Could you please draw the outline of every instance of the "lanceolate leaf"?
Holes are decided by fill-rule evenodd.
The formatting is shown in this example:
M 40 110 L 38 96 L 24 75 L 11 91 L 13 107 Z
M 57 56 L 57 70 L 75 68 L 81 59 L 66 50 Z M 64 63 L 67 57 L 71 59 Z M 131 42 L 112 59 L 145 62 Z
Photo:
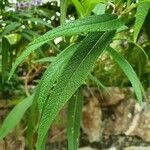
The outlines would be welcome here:
M 38 134 L 37 145 L 36 145 L 38 150 L 41 150 L 41 148 L 43 141 L 44 137 L 45 137 L 50 125 L 60 110 L 64 105 L 81 85 L 87 77 L 94 63 L 99 56 L 104 50 L 111 40 L 114 35 L 114 31 L 110 31 L 112 32 L 99 33 L 98 31 L 95 35 L 95 33 L 93 33 L 88 36 L 82 41 L 77 50 L 73 55 L 64 69 L 57 83 L 54 87 L 48 100 L 42 112 L 42 115 L 40 120 Z
M 68 150 L 77 150 L 78 148 L 79 143 L 80 127 L 80 123 L 82 110 L 83 102 L 83 97 L 81 89 L 79 89 L 72 97 L 69 101 L 68 108 L 68 113 L 67 111 L 68 116 L 67 129 L 68 146 Z
M 19 123 L 27 109 L 31 106 L 33 98 L 33 96 L 31 96 L 25 99 L 13 108 L 11 112 L 8 115 L 4 121 L 2 127 L 0 129 L 0 139 L 3 139 L 7 134 L 11 132 L 14 127 Z
M 119 19 L 116 18 L 116 16 L 108 14 L 103 14 L 105 15 L 94 16 L 90 16 L 83 19 L 79 19 L 71 22 L 70 23 L 66 23 L 50 31 L 31 42 L 25 51 L 19 56 L 14 64 L 10 74 L 10 78 L 13 74 L 13 73 L 18 65 L 32 52 L 39 47 L 45 43 L 58 37 L 63 36 L 69 36 L 83 32 L 88 32 L 101 31 L 105 31 L 112 30 L 120 28 L 123 24 L 123 22 Z
M 150 8 L 150 0 L 149 2 L 145 2 L 139 3 L 137 7 L 136 18 L 134 28 L 134 42 L 136 42 L 140 31 L 147 15 L 148 11 Z
M 72 45 L 67 48 L 58 55 L 53 62 L 49 66 L 42 77 L 39 84 L 37 89 L 35 93 L 35 100 L 37 100 L 39 105 L 39 108 L 41 111 L 49 94 L 50 89 L 54 86 L 54 84 L 58 79 L 59 78 L 62 71 L 64 67 L 68 61 L 71 56 L 72 56 L 75 51 L 77 47 L 77 45 L 73 44 L 75 45 Z
M 124 57 L 112 48 L 110 47 L 108 47 L 107 50 L 109 53 L 117 63 L 126 75 L 130 81 L 134 89 L 136 95 L 139 102 L 142 102 L 142 93 L 141 84 L 137 76 L 132 67 Z

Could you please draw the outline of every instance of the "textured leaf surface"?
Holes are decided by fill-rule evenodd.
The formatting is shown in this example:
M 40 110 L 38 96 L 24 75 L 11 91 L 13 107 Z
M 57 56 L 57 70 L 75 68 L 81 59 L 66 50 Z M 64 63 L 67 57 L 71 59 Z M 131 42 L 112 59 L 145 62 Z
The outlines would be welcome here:
M 68 146 L 68 150 L 77 150 L 78 148 L 79 143 L 80 127 L 80 123 L 82 110 L 83 102 L 83 95 L 81 89 L 78 89 L 77 91 L 72 97 L 69 101 L 68 108 L 68 114 L 67 112 L 68 116 L 67 129 Z
M 72 56 L 75 51 L 77 47 L 77 45 L 73 44 L 75 45 L 72 45 L 67 48 L 59 54 L 49 66 L 42 77 L 39 84 L 35 94 L 35 98 L 38 102 L 39 106 L 39 108 L 41 111 L 49 94 L 50 89 L 54 86 L 54 82 L 56 82 L 60 76 L 64 67 L 68 61 L 71 56 Z
M 136 18 L 134 28 L 134 42 L 136 42 L 140 31 L 147 15 L 148 11 L 150 8 L 150 0 L 149 2 L 145 2 L 139 3 L 139 5 L 137 7 Z
M 12 110 L 8 115 L 4 121 L 2 127 L 0 129 L 0 139 L 3 139 L 7 134 L 11 132 L 14 127 L 19 123 L 23 116 L 26 110 L 31 106 L 32 102 L 33 96 L 31 96 L 25 99 L 13 108 Z
M 84 39 L 79 46 L 78 49 L 71 58 L 66 66 L 63 71 L 60 78 L 57 83 L 54 87 L 48 100 L 47 99 L 47 104 L 46 104 L 42 113 L 42 114 L 39 125 L 38 136 L 37 145 L 36 145 L 38 150 L 41 150 L 41 145 L 42 147 L 43 140 L 52 122 L 60 110 L 67 101 L 75 92 L 81 85 L 87 77 L 94 63 L 102 52 L 103 52 L 106 47 L 110 42 L 113 36 L 114 36 L 114 32 L 112 30 L 111 32 L 101 33 L 97 32 L 96 34 L 94 33 L 91 34 Z
M 25 51 L 19 56 L 15 62 L 11 71 L 10 76 L 11 77 L 16 68 L 29 54 L 42 45 L 47 42 L 61 36 L 69 36 L 83 32 L 88 32 L 101 31 L 105 31 L 117 29 L 123 25 L 123 23 L 121 20 L 116 18 L 116 16 L 108 14 L 103 14 L 105 15 L 94 16 L 90 16 L 83 19 L 79 19 L 62 25 L 50 31 L 31 42 Z
M 126 75 L 130 81 L 134 89 L 136 95 L 139 102 L 142 102 L 142 95 L 141 84 L 135 72 L 132 67 L 124 57 L 112 48 L 110 47 L 108 47 L 107 50 L 109 53 L 117 63 Z

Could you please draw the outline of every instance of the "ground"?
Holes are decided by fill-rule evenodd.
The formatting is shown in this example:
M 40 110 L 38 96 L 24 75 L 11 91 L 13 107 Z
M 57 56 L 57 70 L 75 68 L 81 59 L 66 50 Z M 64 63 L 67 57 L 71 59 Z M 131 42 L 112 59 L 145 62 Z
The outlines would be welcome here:
M 122 88 L 112 87 L 108 88 L 108 91 L 101 91 L 96 88 L 92 87 L 84 88 L 84 106 L 82 112 L 81 130 L 80 141 L 80 150 L 126 150 L 149 150 L 150 140 L 150 121 L 149 117 L 150 115 L 149 104 L 149 100 L 148 100 L 142 104 L 137 103 L 132 88 Z M 66 129 L 66 124 L 67 120 L 66 114 L 67 106 L 65 106 L 56 119 L 52 127 L 49 132 L 49 137 L 47 142 L 46 150 L 67 150 Z M 24 132 L 27 128 L 23 128 L 16 136 L 17 129 L 7 136 L 0 144 L 0 150 L 21 150 L 28 149 L 26 144 L 25 146 Z M 11 109 L 12 105 L 5 101 L 1 101 L 0 118 L 1 116 L 1 122 L 10 109 Z M 149 96 L 149 93 L 146 94 Z

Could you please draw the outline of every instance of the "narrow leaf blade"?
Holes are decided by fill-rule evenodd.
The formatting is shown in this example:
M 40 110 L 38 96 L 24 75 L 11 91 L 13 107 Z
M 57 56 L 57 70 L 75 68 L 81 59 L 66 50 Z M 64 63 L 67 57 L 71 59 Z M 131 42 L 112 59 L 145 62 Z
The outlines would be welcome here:
M 134 42 L 136 42 L 140 31 L 147 15 L 148 11 L 150 7 L 150 2 L 141 2 L 143 3 L 139 3 L 137 7 L 136 18 L 134 28 Z
M 69 101 L 68 108 L 68 114 L 67 112 L 68 116 L 67 129 L 68 146 L 68 150 L 77 150 L 78 148 L 79 143 L 80 127 L 80 123 L 82 110 L 83 102 L 83 97 L 81 88 L 77 90 L 77 91 L 72 97 Z
M 117 63 L 128 78 L 130 81 L 133 87 L 138 100 L 141 104 L 142 101 L 142 94 L 141 85 L 139 80 L 135 72 L 132 67 L 124 57 L 112 48 L 110 47 L 108 47 L 107 50 L 108 52 L 113 58 Z
M 2 82 L 3 84 L 6 79 L 7 81 L 8 76 L 7 76 L 9 64 L 8 58 L 9 56 L 10 45 L 7 39 L 8 38 L 3 37 L 2 40 Z
M 11 112 L 8 115 L 4 121 L 2 127 L 0 129 L 0 139 L 3 139 L 7 134 L 11 132 L 14 127 L 19 123 L 26 110 L 31 106 L 32 102 L 32 100 L 33 96 L 29 96 L 29 97 L 25 99 L 13 108 Z

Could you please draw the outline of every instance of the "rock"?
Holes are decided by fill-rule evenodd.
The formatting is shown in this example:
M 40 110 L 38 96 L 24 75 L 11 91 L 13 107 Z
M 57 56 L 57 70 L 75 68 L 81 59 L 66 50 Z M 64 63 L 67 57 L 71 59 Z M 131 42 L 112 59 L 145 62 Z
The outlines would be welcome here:
M 125 99 L 125 91 L 124 90 L 126 89 L 122 89 L 117 87 L 108 87 L 107 90 L 109 90 L 103 93 L 101 98 L 100 101 L 101 105 L 104 106 L 109 106 L 118 104 L 119 102 Z
M 123 102 L 121 103 L 120 104 L 113 108 L 112 109 L 113 114 L 115 117 L 114 116 L 112 120 L 112 118 L 111 115 L 108 119 L 104 133 L 107 135 L 116 135 L 125 133 L 128 129 L 130 125 L 130 124 L 132 121 L 134 109 L 135 104 L 135 100 L 131 99 L 130 100 L 126 101 L 128 100 L 121 101 Z
M 0 150 L 5 150 L 5 142 L 6 141 L 2 140 L 0 142 Z
M 13 150 L 24 150 L 25 148 L 25 138 L 23 136 L 19 136 L 19 138 L 16 138 L 16 137 L 15 133 L 11 133 L 13 134 L 9 134 L 9 136 L 7 136 L 5 142 L 6 148 L 4 149 Z
M 107 150 L 117 150 L 116 147 L 112 147 Z
M 94 97 L 91 97 L 88 103 L 83 107 L 82 120 L 81 126 L 82 126 L 83 131 L 87 136 L 88 140 L 91 142 L 99 141 L 100 139 L 100 133 L 102 122 L 102 114 L 101 109 L 99 105 L 99 102 L 97 98 L 93 96 Z
M 115 135 L 124 134 L 128 136 L 137 136 L 143 139 L 144 141 L 149 142 L 150 142 L 150 120 L 149 115 L 150 117 L 150 111 L 149 107 L 150 107 L 148 103 L 144 103 L 141 105 L 137 104 L 135 99 L 128 99 L 130 100 L 125 100 L 123 101 L 118 105 L 116 107 L 112 108 L 114 113 L 113 116 L 114 114 L 113 120 L 110 116 L 108 119 L 108 121 L 106 125 L 105 132 L 103 132 L 107 135 Z
M 78 149 L 79 150 L 96 150 L 98 149 L 94 149 L 90 147 L 83 147 Z
M 146 147 L 142 146 L 129 146 L 131 147 L 127 147 L 122 150 L 150 150 L 150 146 Z
M 133 126 L 135 123 L 135 126 L 133 130 L 132 131 L 131 133 L 130 131 L 130 135 L 135 136 L 137 136 L 143 139 L 144 141 L 149 142 L 150 142 L 150 119 L 149 115 L 150 117 L 150 112 L 149 105 L 147 104 L 145 104 L 145 108 L 144 106 L 140 113 L 137 113 L 134 118 L 137 116 L 138 116 L 137 121 L 133 124 L 132 122 Z

